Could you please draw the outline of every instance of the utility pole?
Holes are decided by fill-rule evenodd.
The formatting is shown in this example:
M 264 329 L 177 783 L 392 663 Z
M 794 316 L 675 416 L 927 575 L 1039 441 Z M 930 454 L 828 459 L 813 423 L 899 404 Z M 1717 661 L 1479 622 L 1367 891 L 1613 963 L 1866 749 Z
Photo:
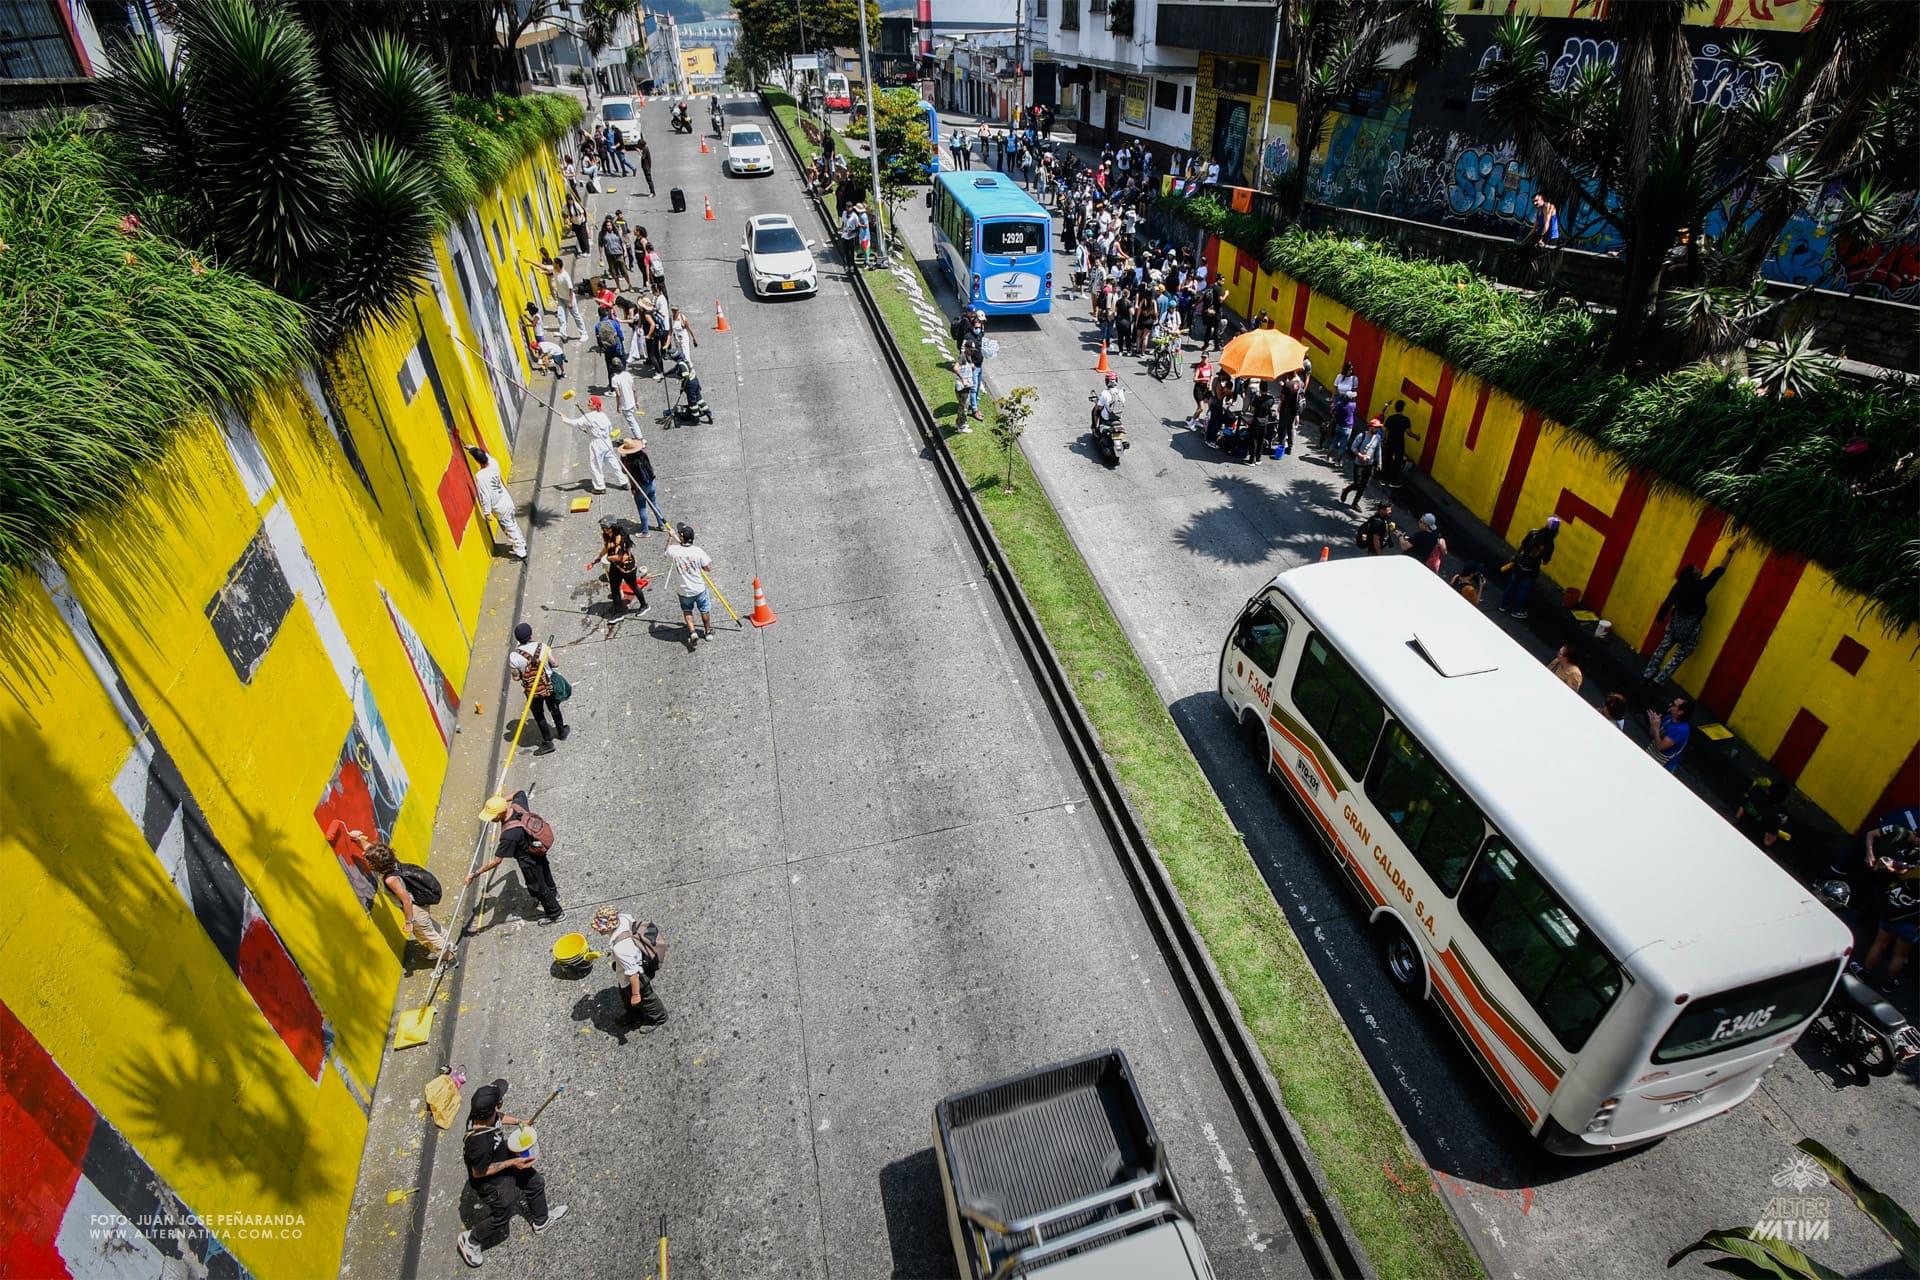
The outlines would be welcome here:
M 1024 122 L 1026 95 L 1026 74 L 1023 53 L 1024 44 L 1025 10 L 1024 0 L 1015 0 L 1016 4 L 1014 33 L 1015 37 L 1014 54 L 1016 81 L 1016 102 L 1012 126 L 1016 131 L 1021 128 Z
M 886 212 L 886 204 L 882 195 L 876 136 L 877 88 L 869 47 L 867 13 L 867 0 L 854 0 L 858 13 L 863 86 L 867 102 L 867 137 L 869 148 L 871 195 L 876 214 Z M 886 244 L 877 215 L 874 220 L 875 240 L 879 242 L 882 262 L 886 257 Z
M 804 19 L 801 0 L 795 0 L 799 50 L 804 55 L 807 49 L 804 31 Z M 803 77 L 805 73 L 799 73 L 796 78 L 801 81 L 794 86 L 800 98 L 800 107 L 803 114 L 808 106 L 807 95 Z M 825 128 L 824 102 L 821 111 L 820 121 L 823 129 Z
M 1280 32 L 1285 6 L 1277 3 L 1274 12 L 1274 26 L 1267 68 L 1268 72 L 1261 125 L 1259 149 L 1256 162 L 1255 190 L 1264 190 L 1266 149 L 1273 96 L 1273 87 L 1277 74 L 1277 55 Z

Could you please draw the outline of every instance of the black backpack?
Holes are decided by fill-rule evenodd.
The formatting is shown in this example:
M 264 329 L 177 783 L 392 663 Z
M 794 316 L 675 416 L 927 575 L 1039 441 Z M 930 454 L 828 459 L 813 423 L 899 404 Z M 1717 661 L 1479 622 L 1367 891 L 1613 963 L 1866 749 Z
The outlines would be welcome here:
M 397 865 L 397 872 L 415 903 L 420 906 L 429 907 L 437 904 L 443 900 L 443 889 L 437 878 L 426 868 L 400 861 Z

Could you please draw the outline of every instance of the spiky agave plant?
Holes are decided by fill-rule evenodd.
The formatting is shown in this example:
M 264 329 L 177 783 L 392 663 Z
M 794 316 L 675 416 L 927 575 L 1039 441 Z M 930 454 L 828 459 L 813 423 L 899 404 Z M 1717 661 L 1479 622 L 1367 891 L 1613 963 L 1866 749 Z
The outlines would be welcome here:
M 271 0 L 187 0 L 179 6 L 180 57 L 170 61 L 150 41 L 133 44 L 107 79 L 106 98 L 129 143 L 134 177 L 196 212 L 193 230 L 223 260 L 307 308 L 316 340 L 331 348 L 362 325 L 398 316 L 424 268 L 453 160 L 445 84 L 423 56 L 390 33 L 359 36 L 338 54 L 338 98 L 326 94 L 319 56 L 309 33 L 284 6 Z

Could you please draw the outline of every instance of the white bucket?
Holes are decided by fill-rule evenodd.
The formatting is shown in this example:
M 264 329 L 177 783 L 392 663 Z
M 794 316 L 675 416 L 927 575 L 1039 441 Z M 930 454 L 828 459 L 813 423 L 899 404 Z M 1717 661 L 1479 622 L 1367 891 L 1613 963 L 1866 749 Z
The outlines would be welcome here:
M 510 1131 L 507 1137 L 507 1145 L 515 1158 L 537 1158 L 537 1131 L 533 1126 L 521 1125 Z
M 1605 639 L 1610 633 L 1613 625 L 1611 621 L 1606 619 L 1601 619 L 1596 622 L 1594 633 L 1596 638 Z

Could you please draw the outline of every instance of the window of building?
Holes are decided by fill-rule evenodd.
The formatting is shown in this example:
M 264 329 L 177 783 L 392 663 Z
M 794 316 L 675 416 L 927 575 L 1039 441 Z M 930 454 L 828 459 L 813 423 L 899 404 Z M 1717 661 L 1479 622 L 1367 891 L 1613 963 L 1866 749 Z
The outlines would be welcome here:
M 1080 19 L 1079 0 L 1062 0 L 1062 11 L 1060 21 L 1060 30 L 1080 30 Z
M 82 71 L 76 51 L 54 0 L 0 0 L 0 79 L 72 79 L 81 77 Z
M 1155 80 L 1153 90 L 1153 107 L 1158 110 L 1172 111 L 1177 109 L 1178 93 L 1178 86 L 1174 81 Z
M 1342 766 L 1354 776 L 1364 775 L 1384 718 L 1384 705 L 1352 668 L 1317 632 L 1308 636 L 1292 691 L 1294 704 Z
M 1181 100 L 1180 113 L 1184 115 L 1191 115 L 1193 107 L 1193 85 L 1182 85 L 1181 90 Z
M 1251 96 L 1259 94 L 1259 63 L 1238 59 L 1216 58 L 1213 73 L 1213 86 L 1220 91 Z
M 1460 897 L 1460 911 L 1479 941 L 1564 1047 L 1579 1051 L 1624 988 L 1620 966 L 1584 925 L 1504 841 L 1491 840 Z

